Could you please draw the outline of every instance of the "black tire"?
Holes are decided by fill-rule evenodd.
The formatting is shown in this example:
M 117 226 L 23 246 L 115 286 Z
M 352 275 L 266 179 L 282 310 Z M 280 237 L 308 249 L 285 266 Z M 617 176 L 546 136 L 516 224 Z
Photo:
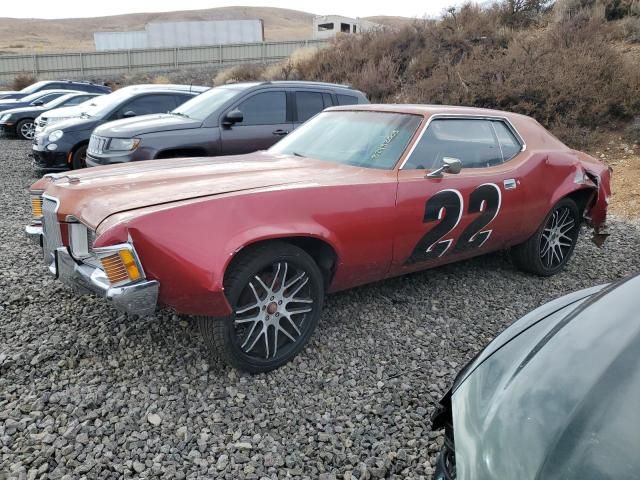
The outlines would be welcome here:
M 225 276 L 224 285 L 226 296 L 234 312 L 231 316 L 221 318 L 207 317 L 198 317 L 199 327 L 207 345 L 212 353 L 235 368 L 252 373 L 258 373 L 273 370 L 288 362 L 302 350 L 315 330 L 321 313 L 324 296 L 324 283 L 322 273 L 313 259 L 302 249 L 284 242 L 274 242 L 250 248 L 234 260 Z M 293 309 L 302 311 L 298 313 L 291 313 Z M 299 282 L 292 281 L 301 275 Z
M 16 128 L 16 134 L 19 139 L 26 140 L 32 140 L 35 133 L 35 125 L 33 119 L 23 119 L 17 123 Z
M 511 256 L 515 265 L 521 270 L 541 276 L 551 276 L 558 273 L 565 267 L 575 248 L 579 234 L 581 220 L 578 208 L 575 202 L 569 198 L 563 198 L 551 210 L 537 231 L 525 242 L 511 249 Z M 555 221 L 560 226 L 565 225 L 565 227 L 555 231 Z M 550 238 L 555 242 L 555 246 L 551 243 Z
M 88 145 L 84 145 L 79 147 L 73 152 L 72 159 L 72 165 L 73 169 L 79 169 L 86 168 L 86 157 Z

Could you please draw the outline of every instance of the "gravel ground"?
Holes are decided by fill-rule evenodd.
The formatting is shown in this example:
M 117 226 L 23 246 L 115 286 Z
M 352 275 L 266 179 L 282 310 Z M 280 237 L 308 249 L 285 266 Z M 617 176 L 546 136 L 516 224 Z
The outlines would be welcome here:
M 517 272 L 502 253 L 329 296 L 321 322 L 309 346 L 292 363 L 272 373 L 250 377 L 208 360 L 203 344 L 192 322 L 166 313 L 145 319 L 130 320 L 92 297 L 79 298 L 45 275 L 38 248 L 26 242 L 22 228 L 29 216 L 26 189 L 34 178 L 27 160 L 28 143 L 14 140 L 0 140 L 2 183 L 0 301 L 0 478 L 111 478 L 134 477 L 193 478 L 430 478 L 440 436 L 429 431 L 431 411 L 459 368 L 500 331 L 525 312 L 566 292 L 623 277 L 640 269 L 640 222 L 611 221 L 612 234 L 604 249 L 596 249 L 584 234 L 568 270 L 552 279 L 541 279 Z

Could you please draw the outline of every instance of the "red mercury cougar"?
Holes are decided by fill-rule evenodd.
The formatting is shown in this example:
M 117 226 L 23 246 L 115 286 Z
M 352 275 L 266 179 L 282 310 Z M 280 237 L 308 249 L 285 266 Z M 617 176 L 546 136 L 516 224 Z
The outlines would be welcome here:
M 600 244 L 606 236 L 605 222 L 610 190 L 610 171 L 593 157 L 565 146 L 532 118 L 500 111 L 442 106 L 402 105 L 355 105 L 326 109 L 266 151 L 239 156 L 159 160 L 93 168 L 45 177 L 30 187 L 33 219 L 26 231 L 41 242 L 48 271 L 80 293 L 94 293 L 107 299 L 116 308 L 132 314 L 149 315 L 160 305 L 197 317 L 207 343 L 232 366 L 252 372 L 269 371 L 289 361 L 305 346 L 319 321 L 324 294 L 504 249 L 511 249 L 514 263 L 523 270 L 546 277 L 562 270 L 572 254 L 583 222 L 595 229 L 594 239 Z

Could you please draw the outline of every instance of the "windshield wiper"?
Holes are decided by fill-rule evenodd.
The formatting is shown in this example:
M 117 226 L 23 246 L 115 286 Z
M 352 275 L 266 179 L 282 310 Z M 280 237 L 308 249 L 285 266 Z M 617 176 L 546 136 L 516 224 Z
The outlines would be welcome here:
M 298 157 L 304 158 L 308 158 L 306 156 L 301 154 L 297 152 L 291 152 L 291 155 Z
M 80 114 L 80 118 L 89 118 L 92 116 L 85 112 L 83 112 Z
M 185 118 L 192 118 L 187 115 L 187 114 L 180 112 L 175 112 L 171 111 L 173 112 L 169 112 L 170 114 L 178 116 Z

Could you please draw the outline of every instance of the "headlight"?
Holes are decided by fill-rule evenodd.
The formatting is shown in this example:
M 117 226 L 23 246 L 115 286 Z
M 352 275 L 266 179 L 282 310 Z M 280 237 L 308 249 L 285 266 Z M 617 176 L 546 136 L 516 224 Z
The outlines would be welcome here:
M 130 151 L 136 149 L 140 143 L 140 139 L 135 138 L 129 139 L 114 138 L 110 140 L 107 150 L 112 151 Z
M 89 256 L 90 252 L 89 231 L 87 227 L 81 223 L 69 223 L 69 241 L 72 254 L 77 258 L 83 258 Z
M 55 130 L 49 135 L 48 140 L 50 142 L 55 142 L 59 140 L 59 139 L 63 137 L 64 133 L 62 130 Z

